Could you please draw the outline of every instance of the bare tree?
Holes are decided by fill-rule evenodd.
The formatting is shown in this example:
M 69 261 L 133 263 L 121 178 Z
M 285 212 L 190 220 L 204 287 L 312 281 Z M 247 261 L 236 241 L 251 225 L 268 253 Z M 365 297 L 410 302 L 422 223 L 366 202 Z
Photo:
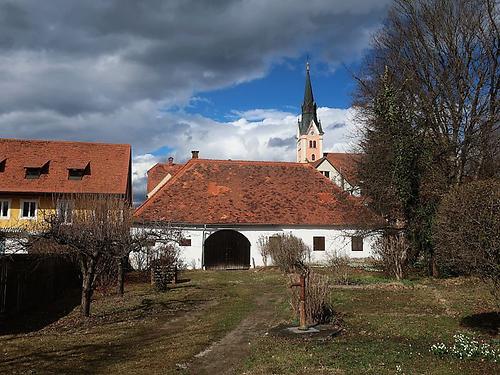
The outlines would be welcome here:
M 311 250 L 301 239 L 296 237 L 291 234 L 284 234 L 280 233 L 267 238 L 262 238 L 259 240 L 260 252 L 271 258 L 273 264 L 277 266 L 284 272 L 302 272 L 302 270 L 306 269 L 306 263 L 309 259 Z
M 396 225 L 405 230 L 415 253 L 423 253 L 428 256 L 431 274 L 436 274 L 432 226 L 440 199 L 451 187 L 473 179 L 481 179 L 499 176 L 500 146 L 500 61 L 500 8 L 497 0 L 396 0 L 382 29 L 374 38 L 373 52 L 364 65 L 365 70 L 359 79 L 357 102 L 361 119 L 365 125 L 362 148 L 368 156 L 361 165 L 363 188 L 374 208 Z

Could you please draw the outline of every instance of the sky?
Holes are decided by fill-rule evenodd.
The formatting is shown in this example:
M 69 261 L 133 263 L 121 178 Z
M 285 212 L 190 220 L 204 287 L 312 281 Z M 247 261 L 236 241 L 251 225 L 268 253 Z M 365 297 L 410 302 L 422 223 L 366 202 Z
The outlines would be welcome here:
M 350 99 L 356 84 L 351 76 L 361 67 L 364 56 L 369 52 L 371 37 L 382 24 L 390 0 L 210 0 L 85 0 L 0 0 L 0 138 L 57 139 L 131 144 L 133 148 L 133 185 L 135 202 L 144 199 L 147 168 L 172 156 L 178 163 L 190 158 L 190 150 L 199 150 L 202 158 L 295 161 L 295 132 L 304 90 L 305 62 L 310 60 L 313 89 L 324 131 L 324 151 L 350 151 L 356 146 L 356 126 Z

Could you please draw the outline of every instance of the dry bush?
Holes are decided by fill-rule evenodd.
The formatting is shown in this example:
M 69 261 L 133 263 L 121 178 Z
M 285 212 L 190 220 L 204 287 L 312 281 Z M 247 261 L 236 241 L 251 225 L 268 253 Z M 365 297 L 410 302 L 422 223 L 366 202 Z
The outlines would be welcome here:
M 311 250 L 301 239 L 296 237 L 291 234 L 279 234 L 266 238 L 262 238 L 259 240 L 260 250 L 261 254 L 265 254 L 267 263 L 267 257 L 271 258 L 274 265 L 278 266 L 281 270 L 287 273 L 294 272 L 298 272 L 306 268 L 306 263 L 309 259 Z
M 498 305 L 500 305 L 500 180 L 488 180 L 469 183 L 455 188 L 442 200 L 439 208 L 435 226 L 434 239 L 436 246 L 436 253 L 439 267 L 452 273 L 459 274 L 477 276 L 487 284 Z
M 306 321 L 308 325 L 323 324 L 331 322 L 334 313 L 330 303 L 329 304 L 330 284 L 330 280 L 328 276 L 318 274 L 311 271 L 306 274 L 306 299 L 305 303 L 306 311 Z M 293 287 L 291 293 L 291 301 L 290 301 L 293 313 L 298 319 L 299 315 L 300 293 L 300 287 Z M 291 284 L 299 282 L 299 275 L 294 274 L 289 276 Z
M 167 291 L 167 284 L 172 281 L 175 276 L 175 273 L 183 267 L 183 263 L 180 259 L 180 250 L 175 244 L 165 244 L 156 249 L 156 256 L 154 260 L 152 260 L 151 265 L 152 283 L 157 291 Z
M 377 239 L 374 248 L 375 249 L 374 253 L 384 272 L 387 276 L 396 278 L 398 281 L 406 277 L 408 269 L 408 260 L 410 249 L 410 245 L 402 232 L 395 232 L 391 233 L 387 233 Z
M 327 266 L 331 273 L 334 281 L 337 284 L 342 284 L 344 285 L 349 283 L 349 277 L 351 273 L 351 268 L 349 264 L 351 259 L 346 255 L 335 250 L 331 253 L 328 254 L 327 262 Z

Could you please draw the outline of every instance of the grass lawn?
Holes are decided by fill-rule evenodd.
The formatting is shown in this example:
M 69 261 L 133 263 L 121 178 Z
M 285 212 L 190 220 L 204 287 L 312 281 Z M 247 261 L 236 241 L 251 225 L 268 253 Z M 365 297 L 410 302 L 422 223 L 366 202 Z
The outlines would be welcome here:
M 341 335 L 325 342 L 278 338 L 265 334 L 266 329 L 247 340 L 225 339 L 260 327 L 259 323 L 269 326 L 291 321 L 287 300 L 286 278 L 275 270 L 221 272 L 187 271 L 181 276 L 190 281 L 180 283 L 165 293 L 155 293 L 147 283 L 127 283 L 125 297 L 97 296 L 93 304 L 92 317 L 86 321 L 79 318 L 78 309 L 41 330 L 25 334 L 8 334 L 0 336 L 0 374 L 33 373 L 126 373 L 169 374 L 204 373 L 196 367 L 204 361 L 220 361 L 222 356 L 238 356 L 233 372 L 251 374 L 493 374 L 500 373 L 499 363 L 437 357 L 429 352 L 430 345 L 439 342 L 449 343 L 455 333 L 469 330 L 460 326 L 461 319 L 467 315 L 494 310 L 487 292 L 477 281 L 466 279 L 442 280 L 422 279 L 403 284 L 394 283 L 371 273 L 356 273 L 356 285 L 332 288 L 331 300 L 336 310 L 342 313 L 346 331 Z M 238 348 L 218 347 L 211 352 L 210 345 L 220 341 L 242 346 Z M 486 334 L 475 333 L 482 338 L 493 339 Z M 209 354 L 196 359 L 202 351 Z M 262 317 L 265 322 L 251 322 Z

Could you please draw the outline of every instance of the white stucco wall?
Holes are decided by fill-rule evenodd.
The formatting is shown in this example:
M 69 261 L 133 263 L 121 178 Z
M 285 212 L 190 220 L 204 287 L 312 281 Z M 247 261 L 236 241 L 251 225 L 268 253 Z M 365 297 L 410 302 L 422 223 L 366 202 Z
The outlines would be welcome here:
M 258 241 L 261 236 L 269 237 L 276 234 L 283 233 L 290 233 L 295 236 L 301 238 L 311 249 L 311 263 L 325 263 L 329 255 L 335 252 L 347 255 L 352 258 L 364 258 L 372 256 L 372 247 L 375 236 L 368 236 L 363 239 L 363 251 L 351 251 L 351 235 L 356 235 L 356 230 L 327 229 L 311 228 L 289 227 L 266 226 L 228 227 L 220 227 L 216 228 L 191 227 L 182 229 L 183 237 L 191 239 L 191 246 L 181 246 L 181 258 L 190 268 L 194 264 L 198 269 L 202 267 L 204 239 L 208 238 L 213 233 L 222 229 L 229 229 L 238 231 L 246 237 L 250 243 L 250 263 L 252 268 L 254 261 L 256 266 L 263 266 L 264 262 L 260 253 Z M 325 237 L 325 251 L 313 251 L 313 236 Z M 133 266 L 134 264 L 133 253 L 130 258 Z
M 360 192 L 358 187 L 354 187 L 345 180 L 342 183 L 342 177 L 340 173 L 331 165 L 331 163 L 326 160 L 325 160 L 315 168 L 324 174 L 323 172 L 329 172 L 329 179 L 342 189 L 350 192 L 355 196 L 360 196 Z

